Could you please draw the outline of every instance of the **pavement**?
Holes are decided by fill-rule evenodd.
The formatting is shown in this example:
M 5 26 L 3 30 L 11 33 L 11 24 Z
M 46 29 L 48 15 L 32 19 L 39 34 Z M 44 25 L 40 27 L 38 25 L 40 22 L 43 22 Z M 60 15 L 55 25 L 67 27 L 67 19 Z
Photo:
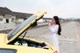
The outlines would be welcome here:
M 62 28 L 62 35 L 60 36 L 59 37 L 58 35 L 59 39 L 60 53 L 80 53 L 80 23 L 72 21 L 70 22 L 69 22 L 61 24 Z M 26 36 L 26 37 L 36 39 L 41 41 L 45 41 L 51 44 L 52 44 L 52 40 L 51 37 L 52 37 L 48 26 L 44 26 L 44 27 L 35 28 L 35 29 L 28 30 L 28 32 Z
M 3 23 L 5 24 L 1 23 L 0 24 L 0 32 L 2 30 L 13 29 L 17 26 L 16 25 L 15 23 Z
M 61 36 L 57 36 L 59 37 L 59 39 L 60 53 L 80 53 L 80 23 L 78 22 L 71 21 L 71 22 L 62 23 L 62 25 L 61 23 L 62 29 Z M 52 39 L 51 38 L 52 36 L 48 26 L 46 25 L 43 26 L 34 28 L 28 30 L 26 36 L 24 37 L 36 39 L 41 41 L 45 41 L 51 44 L 52 44 Z
M 63 26 L 62 24 L 62 35 L 59 40 L 60 40 L 60 53 L 80 53 L 80 44 L 79 46 L 80 40 L 79 41 L 80 37 L 80 30 L 79 26 L 80 28 L 80 23 L 76 22 L 68 22 L 69 23 L 65 23 Z

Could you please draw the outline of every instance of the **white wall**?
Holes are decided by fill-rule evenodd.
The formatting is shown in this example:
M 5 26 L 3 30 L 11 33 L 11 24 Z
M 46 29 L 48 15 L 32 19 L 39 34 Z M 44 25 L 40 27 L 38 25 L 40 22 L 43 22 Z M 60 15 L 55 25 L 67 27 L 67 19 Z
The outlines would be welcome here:
M 18 22 L 23 22 L 24 20 L 25 19 L 20 19 L 22 18 L 18 19 Z
M 1 20 L 0 21 L 0 23 L 4 23 L 5 21 L 4 17 L 1 15 L 0 14 L 0 19 L 3 19 Z
M 9 19 L 9 23 L 11 23 L 15 22 L 16 18 L 16 17 L 11 15 L 5 14 L 5 16 L 0 15 L 0 19 L 2 19 L 2 21 L 0 21 L 0 23 L 6 23 L 6 19 Z M 14 20 L 12 22 L 12 17 Z
M 9 23 L 12 23 L 16 21 L 16 17 L 14 16 L 13 16 L 9 18 Z
M 41 19 L 36 22 L 43 22 L 45 20 Z

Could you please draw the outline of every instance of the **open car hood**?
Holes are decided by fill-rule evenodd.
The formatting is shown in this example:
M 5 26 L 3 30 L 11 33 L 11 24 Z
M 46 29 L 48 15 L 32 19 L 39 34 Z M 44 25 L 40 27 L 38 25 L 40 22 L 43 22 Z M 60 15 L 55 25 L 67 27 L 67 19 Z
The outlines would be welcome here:
M 7 36 L 8 40 L 7 43 L 9 43 L 19 37 L 20 35 L 21 34 L 26 30 L 33 24 L 38 21 L 38 20 L 44 16 L 44 14 L 48 13 L 45 11 L 41 11 L 33 15 L 24 21 L 20 24 L 8 34 L 8 38 Z

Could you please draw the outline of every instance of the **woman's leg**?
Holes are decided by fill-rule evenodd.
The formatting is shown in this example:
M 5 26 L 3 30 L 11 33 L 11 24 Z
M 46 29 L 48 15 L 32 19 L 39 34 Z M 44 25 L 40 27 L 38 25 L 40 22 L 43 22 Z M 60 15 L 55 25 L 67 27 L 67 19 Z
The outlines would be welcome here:
M 52 40 L 55 47 L 58 51 L 59 53 L 59 44 L 57 35 L 53 35 Z

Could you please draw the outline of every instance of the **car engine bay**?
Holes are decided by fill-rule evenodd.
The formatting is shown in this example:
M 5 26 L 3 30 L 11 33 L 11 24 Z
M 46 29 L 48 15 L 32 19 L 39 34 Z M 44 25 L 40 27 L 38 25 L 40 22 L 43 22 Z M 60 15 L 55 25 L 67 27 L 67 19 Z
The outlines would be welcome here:
M 27 40 L 19 38 L 15 40 L 9 43 L 9 44 L 13 45 L 17 45 L 26 46 L 38 48 L 49 49 L 47 45 L 43 42 L 43 43 L 36 42 L 32 40 L 28 40 L 27 38 Z

